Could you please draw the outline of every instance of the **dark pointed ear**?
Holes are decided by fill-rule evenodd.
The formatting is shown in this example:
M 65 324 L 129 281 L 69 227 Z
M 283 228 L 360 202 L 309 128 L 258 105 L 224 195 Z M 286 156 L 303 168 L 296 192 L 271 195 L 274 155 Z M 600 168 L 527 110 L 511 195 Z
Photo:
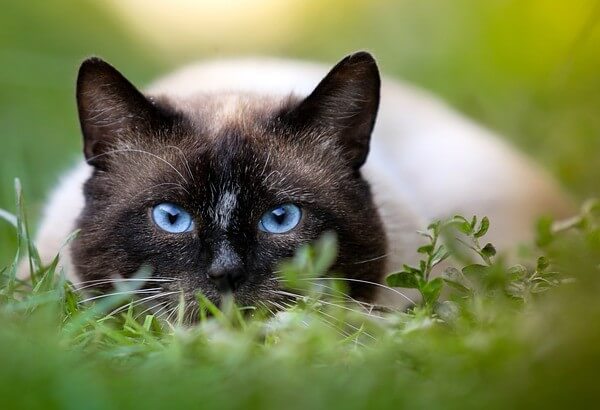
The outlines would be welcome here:
M 157 115 L 156 109 L 153 104 L 128 81 L 120 72 L 104 61 L 98 58 L 91 58 L 84 61 L 79 70 L 76 93 L 80 123 L 84 140 L 84 154 L 89 164 L 104 169 L 107 159 L 105 154 L 119 142 L 127 138 L 132 138 L 133 134 L 143 132 Z
M 377 66 L 373 57 L 368 52 L 358 52 L 346 57 L 337 64 L 318 85 L 313 92 L 294 109 L 285 116 L 296 126 L 303 127 L 307 126 L 315 130 L 314 135 L 323 138 L 323 130 L 326 138 L 335 138 L 340 147 L 354 169 L 359 169 L 365 161 L 369 150 L 370 136 L 375 123 L 380 97 L 380 78 Z

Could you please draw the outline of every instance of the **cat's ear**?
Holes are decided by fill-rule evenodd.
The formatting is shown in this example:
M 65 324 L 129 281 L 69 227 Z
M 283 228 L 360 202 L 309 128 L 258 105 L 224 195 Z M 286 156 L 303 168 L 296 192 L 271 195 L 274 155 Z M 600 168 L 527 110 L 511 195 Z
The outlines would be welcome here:
M 318 130 L 314 135 L 323 138 L 323 130 L 326 138 L 336 138 L 338 144 L 354 169 L 360 168 L 365 161 L 369 150 L 370 137 L 376 119 L 380 96 L 380 77 L 376 62 L 368 52 L 358 52 L 346 57 L 333 67 L 312 93 L 287 115 L 288 119 L 292 121 L 297 126 L 307 126 Z
M 91 58 L 84 61 L 79 70 L 76 93 L 79 118 L 84 140 L 84 152 L 87 162 L 96 167 L 103 168 L 106 163 L 108 150 L 112 149 L 118 141 L 128 138 L 132 138 L 132 134 L 144 132 L 157 114 L 157 110 L 151 102 L 139 91 L 116 69 L 104 61 L 98 58 Z

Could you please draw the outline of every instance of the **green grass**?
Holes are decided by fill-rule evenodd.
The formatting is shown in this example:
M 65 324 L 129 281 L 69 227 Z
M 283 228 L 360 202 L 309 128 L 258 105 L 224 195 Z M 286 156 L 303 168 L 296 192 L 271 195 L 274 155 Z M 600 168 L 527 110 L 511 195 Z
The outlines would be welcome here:
M 30 281 L 17 280 L 15 263 L 0 274 L 0 404 L 4 408 L 182 408 L 189 407 L 260 408 L 493 408 L 558 407 L 589 404 L 597 398 L 597 367 L 600 362 L 600 271 L 600 205 L 589 201 L 578 218 L 563 222 L 540 221 L 536 244 L 531 246 L 522 264 L 508 266 L 490 244 L 483 245 L 489 221 L 459 218 L 432 224 L 424 234 L 431 242 L 419 249 L 424 262 L 392 276 L 388 281 L 421 290 L 423 301 L 409 311 L 373 311 L 344 297 L 344 281 L 333 281 L 328 289 L 317 285 L 335 256 L 335 237 L 325 236 L 313 246 L 301 248 L 293 259 L 282 265 L 287 286 L 301 297 L 275 316 L 263 310 L 244 311 L 225 301 L 220 310 L 199 295 L 202 308 L 196 325 L 183 324 L 185 308 L 182 304 L 169 316 L 148 314 L 126 295 L 138 289 L 141 282 L 117 282 L 115 293 L 86 302 L 87 295 L 70 284 L 56 268 L 56 261 L 42 268 L 28 234 L 19 192 L 16 216 L 1 211 L 0 217 L 15 228 L 17 239 L 34 272 Z M 449 257 L 460 269 L 448 269 L 441 279 L 429 276 L 436 264 Z M 440 292 L 448 292 L 445 300 L 439 299 Z
M 17 248 L 36 265 L 34 248 L 28 245 L 29 235 L 0 218 L 0 408 L 163 408 L 167 407 L 292 408 L 491 408 L 592 406 L 597 400 L 597 375 L 600 362 L 600 234 L 597 211 L 585 209 L 582 218 L 565 227 L 544 221 L 538 226 L 538 241 L 522 252 L 522 265 L 508 266 L 480 237 L 482 224 L 456 218 L 451 224 L 469 238 L 476 260 L 466 260 L 463 247 L 421 249 L 424 265 L 408 267 L 391 278 L 395 284 L 417 287 L 426 302 L 412 311 L 387 313 L 377 320 L 324 302 L 339 304 L 360 312 L 359 308 L 299 279 L 322 273 L 332 254 L 331 239 L 302 252 L 285 268 L 289 281 L 302 289 L 303 300 L 276 320 L 259 312 L 242 319 L 233 308 L 191 327 L 181 326 L 176 313 L 166 323 L 134 309 L 108 315 L 126 301 L 114 295 L 89 304 L 51 267 L 39 272 L 33 284 L 16 281 L 12 262 Z M 0 207 L 14 212 L 13 178 L 22 178 L 33 230 L 47 191 L 54 185 L 58 174 L 80 158 L 80 138 L 74 104 L 74 81 L 78 63 L 89 54 L 102 55 L 139 85 L 190 60 L 228 54 L 273 54 L 335 62 L 346 53 L 365 48 L 374 52 L 385 74 L 400 77 L 436 93 L 469 116 L 498 131 L 549 169 L 577 199 L 598 195 L 600 141 L 600 55 L 599 2 L 595 0 L 502 0 L 323 2 L 305 1 L 294 35 L 256 44 L 227 42 L 213 35 L 198 39 L 186 49 L 167 54 L 135 34 L 100 2 L 65 0 L 3 3 L 0 27 Z M 449 251 L 462 269 L 448 272 L 444 281 L 430 277 L 431 266 Z M 430 236 L 447 235 L 440 225 L 433 225 Z M 439 303 L 439 293 L 453 292 L 449 302 Z M 232 38 L 248 35 L 231 26 Z

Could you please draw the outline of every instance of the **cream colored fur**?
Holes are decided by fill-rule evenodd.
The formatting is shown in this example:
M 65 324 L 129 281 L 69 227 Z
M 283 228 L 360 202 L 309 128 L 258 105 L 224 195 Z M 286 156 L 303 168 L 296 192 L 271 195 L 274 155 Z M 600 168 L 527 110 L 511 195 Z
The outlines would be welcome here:
M 573 205 L 552 179 L 541 169 L 491 132 L 471 122 L 428 93 L 390 79 L 383 79 L 379 114 L 371 142 L 371 152 L 362 172 L 373 187 L 374 195 L 386 228 L 390 245 L 388 271 L 399 269 L 403 263 L 413 263 L 416 257 L 415 250 L 421 240 L 416 231 L 425 227 L 430 220 L 455 214 L 488 216 L 492 223 L 488 236 L 502 251 L 530 238 L 534 221 L 540 214 L 568 215 Z M 262 95 L 286 97 L 291 93 L 307 96 L 326 74 L 329 67 L 317 64 L 275 59 L 247 59 L 215 61 L 192 65 L 159 80 L 147 90 L 150 95 L 165 95 L 183 105 L 199 93 L 226 93 L 228 97 L 217 115 L 225 119 L 237 114 L 238 92 Z M 90 167 L 82 163 L 63 178 L 50 197 L 37 237 L 37 244 L 44 260 L 49 262 L 72 229 L 84 202 L 81 187 L 90 174 Z M 69 249 L 62 256 L 62 262 L 69 277 L 77 282 L 76 272 L 69 266 Z

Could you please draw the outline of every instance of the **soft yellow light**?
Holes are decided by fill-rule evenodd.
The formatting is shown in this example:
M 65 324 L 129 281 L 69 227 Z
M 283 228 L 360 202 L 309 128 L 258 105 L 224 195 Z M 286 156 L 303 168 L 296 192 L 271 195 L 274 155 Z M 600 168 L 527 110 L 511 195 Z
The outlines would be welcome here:
M 143 0 L 110 0 L 114 9 L 124 18 L 129 27 L 137 32 L 163 50 L 175 52 L 189 50 L 196 46 L 243 49 L 250 45 L 265 44 L 280 44 L 294 29 L 300 4 L 300 0 Z

